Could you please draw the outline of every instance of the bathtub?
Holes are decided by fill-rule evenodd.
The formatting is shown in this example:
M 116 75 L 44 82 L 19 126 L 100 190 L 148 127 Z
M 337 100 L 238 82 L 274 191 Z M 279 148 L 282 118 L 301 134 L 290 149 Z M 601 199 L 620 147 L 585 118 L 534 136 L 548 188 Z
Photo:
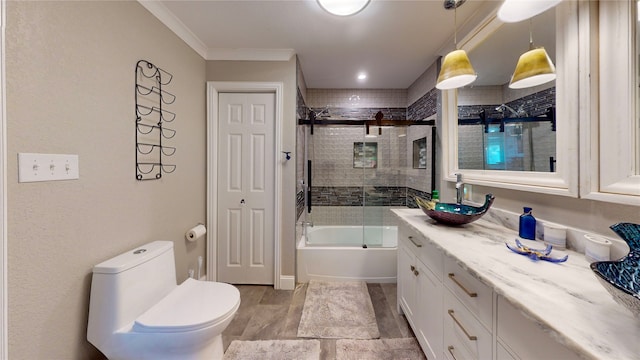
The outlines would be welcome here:
M 363 232 L 362 226 L 316 226 L 308 228 L 307 242 L 304 235 L 299 241 L 297 247 L 297 276 L 299 282 L 307 282 L 311 280 L 336 281 L 364 281 L 374 283 L 395 283 L 397 270 L 397 226 L 366 226 Z M 363 248 L 362 243 L 363 233 L 367 241 L 369 247 Z

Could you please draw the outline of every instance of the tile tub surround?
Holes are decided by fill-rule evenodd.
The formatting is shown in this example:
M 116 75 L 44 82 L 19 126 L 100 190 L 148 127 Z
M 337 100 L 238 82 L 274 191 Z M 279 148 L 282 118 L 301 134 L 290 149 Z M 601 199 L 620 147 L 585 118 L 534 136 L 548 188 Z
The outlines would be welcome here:
M 507 300 L 525 315 L 561 343 L 584 358 L 607 359 L 637 359 L 640 355 L 640 323 L 627 309 L 616 303 L 610 295 L 598 282 L 583 255 L 572 251 L 562 251 L 570 256 L 565 263 L 558 264 L 542 261 L 535 262 L 524 256 L 513 253 L 505 247 L 504 242 L 513 242 L 518 232 L 483 219 L 460 227 L 450 227 L 437 224 L 419 210 L 409 209 L 394 209 L 402 224 L 424 235 L 426 239 L 442 250 L 445 255 L 452 258 L 477 278 Z M 560 255 L 554 251 L 551 255 Z

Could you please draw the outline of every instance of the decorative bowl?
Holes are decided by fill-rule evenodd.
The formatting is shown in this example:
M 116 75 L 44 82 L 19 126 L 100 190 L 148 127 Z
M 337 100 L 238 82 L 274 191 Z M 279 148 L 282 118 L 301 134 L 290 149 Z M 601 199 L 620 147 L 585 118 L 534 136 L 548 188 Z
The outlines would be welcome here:
M 492 194 L 487 194 L 485 198 L 485 202 L 483 206 L 478 207 L 461 204 L 435 202 L 431 202 L 418 197 L 414 197 L 418 205 L 426 215 L 440 223 L 451 225 L 460 225 L 470 223 L 482 217 L 488 210 L 491 206 L 495 198 Z
M 610 227 L 613 231 L 625 241 L 629 245 L 630 251 L 628 255 L 621 259 L 616 261 L 604 261 L 591 263 L 590 266 L 599 281 L 612 296 L 615 301 L 629 309 L 633 313 L 636 318 L 640 319 L 640 224 L 624 223 L 618 223 Z

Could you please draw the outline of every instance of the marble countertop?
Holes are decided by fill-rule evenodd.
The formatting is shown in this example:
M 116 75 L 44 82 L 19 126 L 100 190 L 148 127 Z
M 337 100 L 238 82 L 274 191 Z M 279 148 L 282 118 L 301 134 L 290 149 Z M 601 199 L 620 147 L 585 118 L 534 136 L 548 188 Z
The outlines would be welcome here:
M 559 257 L 569 253 L 568 261 L 558 264 L 545 261 L 534 261 L 525 256 L 514 253 L 505 247 L 505 241 L 515 245 L 517 232 L 482 219 L 460 227 L 452 227 L 439 224 L 429 218 L 420 209 L 392 209 L 402 222 L 424 236 L 473 275 L 511 303 L 539 325 L 560 343 L 586 359 L 640 359 L 640 319 L 636 319 L 629 310 L 615 302 L 612 297 L 597 280 L 583 254 L 567 250 L 553 250 L 550 256 Z M 538 248 L 544 248 L 543 242 L 522 241 L 527 245 Z

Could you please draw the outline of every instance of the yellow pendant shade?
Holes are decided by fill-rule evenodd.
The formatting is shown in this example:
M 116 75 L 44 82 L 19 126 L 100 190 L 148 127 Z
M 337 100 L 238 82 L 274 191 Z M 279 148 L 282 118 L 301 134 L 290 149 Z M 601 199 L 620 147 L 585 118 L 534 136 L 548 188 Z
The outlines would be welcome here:
M 443 90 L 455 89 L 472 83 L 477 78 L 477 74 L 475 72 L 465 50 L 454 50 L 445 56 L 437 81 L 436 88 Z
M 511 80 L 509 87 L 515 89 L 520 89 L 540 85 L 550 81 L 555 80 L 556 76 L 555 71 L 555 67 L 544 48 L 540 46 L 540 48 L 533 49 L 521 55 L 518 62 Z

